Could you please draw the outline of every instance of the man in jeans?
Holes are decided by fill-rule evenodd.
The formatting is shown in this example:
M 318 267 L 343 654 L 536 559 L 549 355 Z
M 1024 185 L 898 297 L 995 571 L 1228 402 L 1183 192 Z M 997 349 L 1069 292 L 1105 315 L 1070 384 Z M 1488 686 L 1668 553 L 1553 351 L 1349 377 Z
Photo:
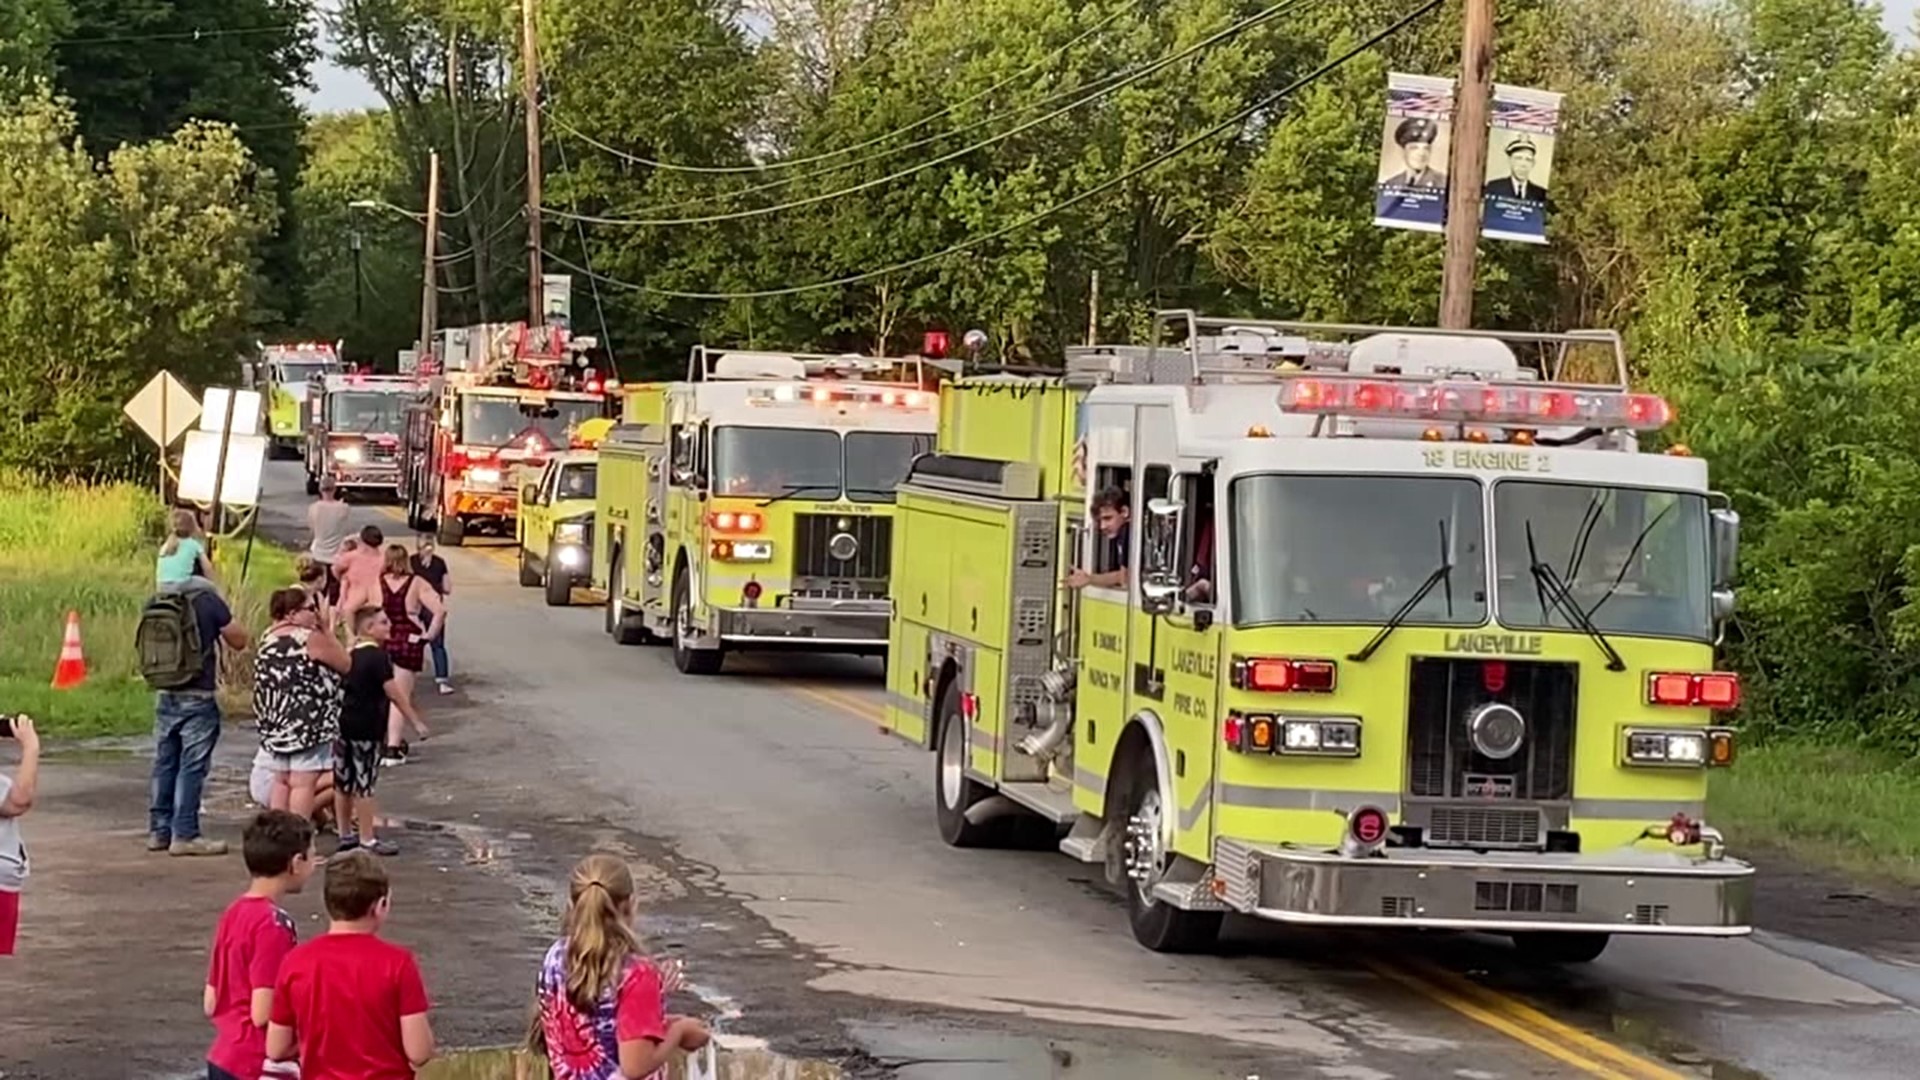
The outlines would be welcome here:
M 227 844 L 201 836 L 199 818 L 203 786 L 220 733 L 221 717 L 215 695 L 220 642 L 238 651 L 249 647 L 250 637 L 234 620 L 229 606 L 204 578 L 191 578 L 177 587 L 189 591 L 202 645 L 202 667 L 199 677 L 185 688 L 158 692 L 156 707 L 156 751 L 151 787 L 148 850 L 178 856 L 218 856 L 227 853 Z

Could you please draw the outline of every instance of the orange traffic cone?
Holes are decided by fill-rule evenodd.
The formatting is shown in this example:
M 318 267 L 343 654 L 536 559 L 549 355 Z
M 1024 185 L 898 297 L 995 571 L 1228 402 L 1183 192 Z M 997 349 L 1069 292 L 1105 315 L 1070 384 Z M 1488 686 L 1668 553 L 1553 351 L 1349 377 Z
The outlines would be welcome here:
M 81 684 L 86 679 L 86 664 L 81 644 L 79 616 L 77 612 L 69 611 L 63 644 L 52 680 L 52 687 L 56 689 L 69 689 Z

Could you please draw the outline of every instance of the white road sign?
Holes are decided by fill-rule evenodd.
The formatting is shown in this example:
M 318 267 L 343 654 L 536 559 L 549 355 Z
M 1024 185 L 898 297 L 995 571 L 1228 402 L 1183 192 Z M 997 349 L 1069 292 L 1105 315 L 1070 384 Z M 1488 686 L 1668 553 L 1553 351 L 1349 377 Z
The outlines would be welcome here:
M 263 408 L 262 394 L 252 390 L 237 390 L 221 387 L 209 387 L 206 392 L 204 410 L 200 418 L 201 431 L 218 432 L 226 418 L 229 394 L 232 398 L 231 433 L 236 436 L 252 436 L 260 433 Z
M 229 507 L 242 508 L 258 504 L 268 438 L 261 435 L 229 435 L 224 480 L 220 486 L 220 502 Z M 214 499 L 214 478 L 219 469 L 221 433 L 195 429 L 188 434 L 182 454 L 178 487 L 179 498 L 208 505 Z
M 126 403 L 122 410 L 137 426 L 163 449 L 168 447 L 192 426 L 201 413 L 201 406 L 186 386 L 168 372 L 162 371 L 156 375 Z

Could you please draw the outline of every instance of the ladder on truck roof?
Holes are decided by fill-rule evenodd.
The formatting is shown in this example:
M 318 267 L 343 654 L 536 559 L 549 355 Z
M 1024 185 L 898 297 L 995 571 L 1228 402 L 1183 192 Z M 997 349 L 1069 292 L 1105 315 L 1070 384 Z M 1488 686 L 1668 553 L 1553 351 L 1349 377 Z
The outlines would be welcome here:
M 1623 339 L 1612 330 L 1587 329 L 1550 333 L 1320 323 L 1205 316 L 1188 309 L 1155 313 L 1152 344 L 1074 346 L 1066 349 L 1066 377 L 1072 383 L 1190 384 L 1272 382 L 1304 370 L 1435 377 L 1458 375 L 1491 380 L 1533 381 L 1625 391 L 1631 387 Z M 1576 379 L 1577 369 L 1590 370 L 1600 378 Z
M 924 357 L 879 357 L 856 354 L 838 355 L 717 348 L 696 344 L 690 354 L 687 380 L 691 382 L 730 381 L 804 381 L 817 378 L 832 378 L 872 383 L 895 383 L 925 389 L 930 375 L 935 378 L 956 373 L 958 366 Z

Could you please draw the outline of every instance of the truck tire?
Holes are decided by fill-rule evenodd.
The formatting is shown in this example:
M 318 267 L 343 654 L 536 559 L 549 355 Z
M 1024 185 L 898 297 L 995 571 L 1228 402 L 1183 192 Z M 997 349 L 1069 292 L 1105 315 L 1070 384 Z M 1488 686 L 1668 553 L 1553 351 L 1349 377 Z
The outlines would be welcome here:
M 463 546 L 465 534 L 464 523 L 456 515 L 446 515 L 437 522 L 436 539 L 440 546 L 457 548 Z
M 1516 951 L 1524 961 L 1537 964 L 1552 965 L 1588 963 L 1598 958 L 1610 943 L 1610 934 L 1595 932 L 1563 932 L 1539 931 L 1513 934 L 1512 939 Z
M 692 635 L 690 589 L 686 575 L 683 571 L 676 576 L 673 592 L 673 655 L 676 668 L 684 674 L 699 675 L 713 675 L 720 671 L 724 658 L 723 650 L 694 648 L 687 641 Z
M 553 560 L 549 558 L 546 565 L 543 584 L 546 605 L 552 607 L 566 607 L 571 605 L 572 601 L 573 582 L 570 576 L 556 573 L 553 564 Z
M 969 748 L 967 726 L 960 709 L 958 692 L 950 685 L 942 694 L 937 710 L 939 737 L 935 748 L 933 785 L 935 796 L 936 822 L 942 839 L 951 847 L 970 848 L 991 846 L 996 834 L 994 821 L 976 822 L 967 819 L 966 812 L 991 794 L 986 787 L 966 776 L 965 771 Z
M 1139 943 L 1155 953 L 1190 953 L 1208 950 L 1216 943 L 1224 912 L 1183 910 L 1150 896 L 1151 882 L 1143 883 L 1127 871 L 1122 879 L 1131 930 Z M 1169 794 L 1161 792 L 1156 772 L 1145 752 L 1135 752 L 1126 767 L 1119 805 L 1127 830 L 1122 842 L 1125 863 L 1143 857 L 1163 869 L 1172 858 L 1171 853 L 1160 851 L 1157 837 L 1165 815 L 1174 812 Z M 1149 851 L 1136 852 L 1136 844 L 1151 844 Z M 1135 838 L 1136 826 L 1145 839 Z
M 605 607 L 604 628 L 617 644 L 627 646 L 657 643 L 658 639 L 646 629 L 640 615 L 627 613 L 624 608 L 624 585 L 623 552 L 616 548 L 611 556 L 608 591 Z
M 521 587 L 535 587 L 542 584 L 542 576 L 532 568 L 529 555 L 523 546 L 518 553 L 518 582 Z

